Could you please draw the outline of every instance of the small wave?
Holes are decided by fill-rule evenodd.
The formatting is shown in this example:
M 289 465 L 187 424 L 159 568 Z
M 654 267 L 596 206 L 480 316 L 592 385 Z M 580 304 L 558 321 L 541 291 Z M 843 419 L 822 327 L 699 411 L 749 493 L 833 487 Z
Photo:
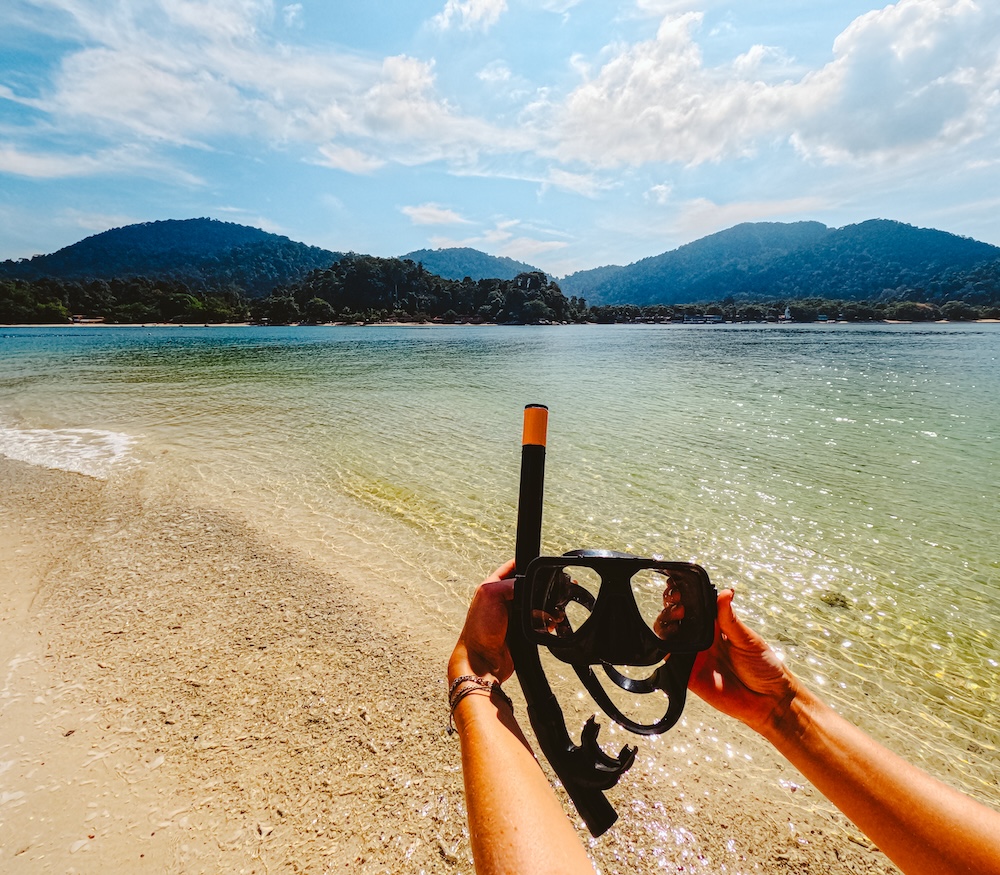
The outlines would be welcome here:
M 114 468 L 132 461 L 131 450 L 135 438 L 125 434 L 88 428 L 30 429 L 7 427 L 0 423 L 0 455 L 30 464 L 78 473 L 98 479 L 107 479 Z

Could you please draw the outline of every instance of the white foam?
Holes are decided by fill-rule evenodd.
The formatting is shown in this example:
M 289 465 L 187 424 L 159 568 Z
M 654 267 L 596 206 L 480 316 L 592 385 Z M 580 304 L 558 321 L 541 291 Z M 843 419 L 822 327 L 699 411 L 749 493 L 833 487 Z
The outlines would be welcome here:
M 87 428 L 31 429 L 7 427 L 0 423 L 0 455 L 38 466 L 74 472 L 98 479 L 107 479 L 115 467 L 132 462 L 131 449 L 136 439 L 126 434 Z

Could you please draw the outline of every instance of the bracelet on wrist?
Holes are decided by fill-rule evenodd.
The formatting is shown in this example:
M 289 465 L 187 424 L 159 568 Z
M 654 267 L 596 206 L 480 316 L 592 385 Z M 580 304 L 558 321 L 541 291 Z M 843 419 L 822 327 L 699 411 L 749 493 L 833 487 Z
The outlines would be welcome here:
M 447 730 L 449 735 L 455 733 L 454 716 L 457 705 L 467 696 L 479 693 L 485 693 L 491 697 L 494 693 L 513 710 L 513 704 L 510 698 L 502 688 L 499 681 L 474 675 L 466 675 L 458 678 L 452 683 L 449 692 L 449 716 Z

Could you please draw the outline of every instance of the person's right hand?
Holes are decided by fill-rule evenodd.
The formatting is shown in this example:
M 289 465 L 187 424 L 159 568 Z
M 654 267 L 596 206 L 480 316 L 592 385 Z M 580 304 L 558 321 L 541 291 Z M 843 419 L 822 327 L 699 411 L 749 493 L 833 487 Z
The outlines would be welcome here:
M 802 687 L 762 637 L 737 618 L 732 608 L 733 590 L 725 590 L 719 594 L 715 638 L 711 648 L 698 654 L 688 685 L 690 689 L 715 708 L 740 720 L 758 732 L 764 732 L 779 722 Z

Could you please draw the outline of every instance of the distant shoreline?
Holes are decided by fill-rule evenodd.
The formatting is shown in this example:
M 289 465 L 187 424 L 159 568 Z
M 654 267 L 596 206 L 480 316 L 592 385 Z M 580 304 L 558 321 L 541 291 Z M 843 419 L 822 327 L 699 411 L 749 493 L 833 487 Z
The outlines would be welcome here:
M 145 322 L 141 323 L 77 322 L 69 323 L 0 323 L 0 328 L 63 328 L 86 329 L 125 328 L 220 328 L 241 327 L 264 328 L 306 327 L 405 328 L 441 328 L 454 327 L 473 328 L 488 327 L 492 328 L 529 326 L 538 328 L 553 327 L 566 327 L 570 325 L 650 325 L 690 327 L 690 324 L 677 322 L 551 323 L 547 325 L 530 323 L 462 322 L 447 323 L 441 322 L 392 321 L 384 322 L 336 322 L 309 324 L 293 323 L 278 325 L 244 322 L 200 323 Z M 1000 319 L 984 318 L 973 320 L 936 320 L 927 322 L 908 320 L 881 320 L 850 322 L 846 320 L 802 322 L 733 322 L 713 323 L 724 325 L 738 325 L 749 324 L 778 326 L 799 325 L 911 325 L 980 324 L 1000 324 Z

